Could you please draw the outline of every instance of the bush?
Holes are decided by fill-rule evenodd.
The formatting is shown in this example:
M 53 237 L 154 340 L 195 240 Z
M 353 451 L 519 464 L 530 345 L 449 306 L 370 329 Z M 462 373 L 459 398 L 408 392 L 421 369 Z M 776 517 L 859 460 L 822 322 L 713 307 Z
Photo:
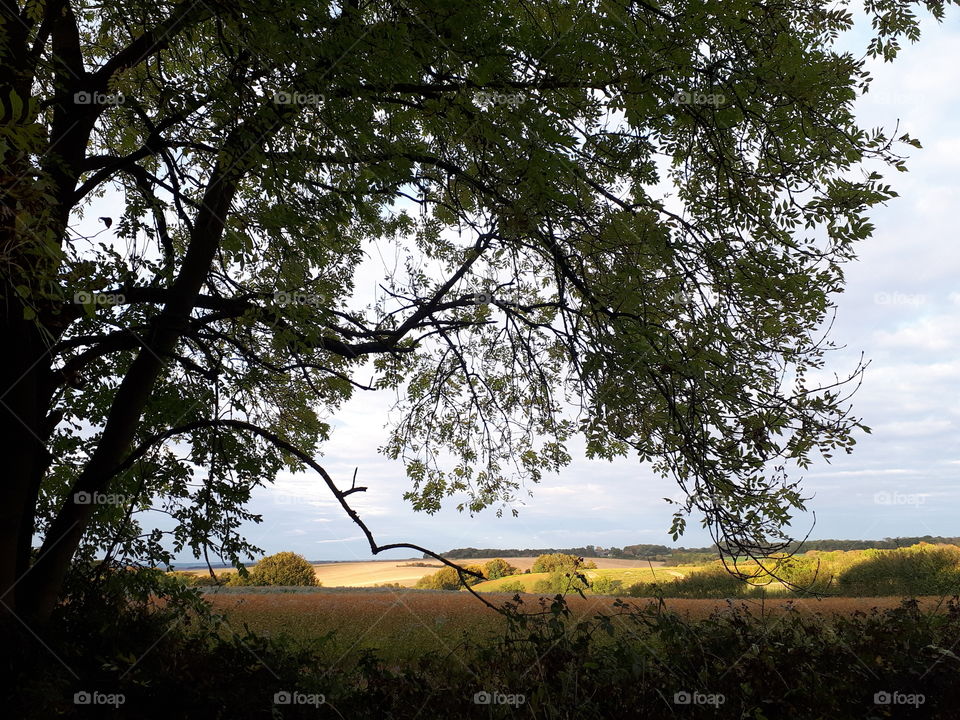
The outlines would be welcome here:
M 639 597 L 655 597 L 662 589 L 660 585 L 656 583 L 651 583 L 637 582 L 627 587 L 625 593 L 627 596 L 636 598 Z
M 423 589 L 448 590 L 459 590 L 462 586 L 458 573 L 454 568 L 448 566 L 443 568 L 436 573 L 420 578 L 415 585 L 416 588 Z
M 292 552 L 281 552 L 264 558 L 256 564 L 249 574 L 250 584 L 257 585 L 280 586 L 318 586 L 313 567 L 309 563 L 303 556 Z
M 577 570 L 561 568 L 549 574 L 547 578 L 537 580 L 533 587 L 533 592 L 537 593 L 555 595 L 560 594 L 562 595 L 575 592 L 587 591 L 590 586 L 588 581 Z
M 221 579 L 224 585 L 232 587 L 243 586 L 243 587 L 255 585 L 251 577 L 250 572 L 242 573 L 239 571 L 234 571 L 236 572 L 227 573 L 221 576 Z
M 709 566 L 700 570 L 692 572 L 682 579 L 671 582 L 664 586 L 664 594 L 670 596 L 696 598 L 718 598 L 737 597 L 749 594 L 754 590 L 747 583 L 733 575 L 724 566 Z
M 621 594 L 623 591 L 622 581 L 604 576 L 599 576 L 590 583 L 590 589 L 593 594 L 602 595 L 612 595 Z
M 193 586 L 200 587 L 209 587 L 218 585 L 223 581 L 208 574 L 204 574 L 202 575 L 194 575 Z
M 552 586 L 549 579 L 540 579 L 535 582 L 533 586 L 533 592 L 543 594 L 551 594 L 553 591 Z
M 526 592 L 526 585 L 521 581 L 517 580 L 504 583 L 498 587 L 498 591 L 505 592 Z
M 180 582 L 187 587 L 205 587 L 216 586 L 222 583 L 229 584 L 230 575 L 218 579 L 210 576 L 209 573 L 199 574 L 187 571 L 174 571 L 165 574 L 168 576 Z
M 193 587 L 198 585 L 197 581 L 200 577 L 187 571 L 174 571 L 166 573 L 167 576 L 181 583 L 187 587 Z

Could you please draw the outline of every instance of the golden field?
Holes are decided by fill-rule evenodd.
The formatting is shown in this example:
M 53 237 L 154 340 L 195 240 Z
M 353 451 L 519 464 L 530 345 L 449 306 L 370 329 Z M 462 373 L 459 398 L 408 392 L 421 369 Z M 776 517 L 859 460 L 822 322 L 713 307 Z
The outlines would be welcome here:
M 373 587 L 387 583 L 397 583 L 404 587 L 413 587 L 420 578 L 437 572 L 444 565 L 433 559 L 412 558 L 399 560 L 343 562 L 318 563 L 313 565 L 317 580 L 325 587 Z M 601 569 L 615 569 L 640 567 L 647 567 L 647 563 L 632 559 L 590 558 Z M 530 569 L 537 558 L 531 557 L 504 558 L 521 571 Z M 482 564 L 494 558 L 479 558 L 453 561 L 463 565 Z M 194 569 L 187 572 L 199 575 L 207 575 L 206 569 Z M 235 572 L 235 569 L 217 570 L 218 576 Z M 425 563 L 431 567 L 410 567 L 409 563 Z M 664 563 L 653 561 L 653 568 Z

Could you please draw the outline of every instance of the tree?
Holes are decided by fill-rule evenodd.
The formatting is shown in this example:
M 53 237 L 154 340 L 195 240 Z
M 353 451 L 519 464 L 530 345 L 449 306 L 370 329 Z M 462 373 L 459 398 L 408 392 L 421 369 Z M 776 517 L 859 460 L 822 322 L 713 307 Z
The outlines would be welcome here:
M 484 573 L 488 578 L 492 580 L 517 574 L 518 569 L 510 564 L 505 560 L 501 558 L 497 558 L 487 562 L 484 566 Z
M 249 574 L 251 585 L 302 586 L 314 586 L 318 585 L 313 567 L 303 556 L 292 552 L 281 552 L 263 558 L 250 570 Z
M 582 558 L 572 555 L 561 553 L 545 554 L 538 557 L 531 568 L 531 572 L 536 573 L 563 571 L 586 569 L 596 569 L 596 564 L 592 561 L 586 561 Z
M 460 579 L 459 575 L 455 569 L 450 567 L 445 567 L 435 573 L 419 579 L 415 585 L 416 588 L 421 589 L 450 590 L 458 590 L 463 584 Z
M 334 481 L 313 458 L 331 430 L 327 419 L 358 389 L 401 389 L 403 413 L 383 451 L 406 465 L 413 508 L 433 514 L 450 495 L 464 495 L 459 510 L 509 507 L 521 486 L 566 465 L 568 439 L 582 432 L 590 458 L 638 455 L 678 481 L 691 499 L 675 516 L 675 536 L 695 507 L 724 544 L 762 553 L 804 501 L 776 462 L 850 449 L 861 423 L 844 410 L 836 387 L 811 387 L 804 374 L 821 366 L 824 349 L 813 336 L 842 286 L 842 265 L 871 231 L 865 211 L 895 195 L 875 170 L 859 179 L 851 171 L 869 159 L 904 169 L 893 144 L 917 141 L 857 128 L 850 106 L 869 81 L 858 59 L 831 51 L 828 41 L 852 22 L 844 9 L 824 2 L 633 3 L 395 2 L 202 1 L 0 3 L 0 197 L 3 311 L 0 320 L 0 448 L 6 464 L 0 504 L 0 613 L 37 625 L 49 617 L 76 558 L 162 564 L 183 549 L 232 561 L 260 551 L 237 533 L 251 492 L 283 470 L 315 470 L 376 551 L 410 544 L 378 545 L 347 499 L 365 488 Z M 917 20 L 904 0 L 868 5 L 878 22 L 870 53 L 893 58 L 901 35 L 916 39 Z M 351 299 L 362 259 L 396 256 L 373 304 Z M 105 194 L 123 209 L 87 223 L 82 213 Z M 169 515 L 172 530 L 143 524 L 150 507 Z M 578 422 L 563 411 L 563 393 L 582 405 Z

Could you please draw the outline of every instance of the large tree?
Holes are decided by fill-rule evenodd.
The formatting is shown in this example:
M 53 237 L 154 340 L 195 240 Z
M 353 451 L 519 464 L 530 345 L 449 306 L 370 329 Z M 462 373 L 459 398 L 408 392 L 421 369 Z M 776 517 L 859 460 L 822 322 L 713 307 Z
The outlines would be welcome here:
M 837 386 L 807 382 L 826 349 L 818 334 L 857 242 L 871 235 L 865 211 L 895 195 L 877 170 L 903 164 L 893 145 L 914 140 L 859 128 L 850 108 L 869 83 L 862 59 L 832 50 L 831 42 L 852 20 L 842 5 L 814 0 L 625 2 L 374 0 L 369 2 L 29 0 L 0 3 L 0 102 L 2 310 L 0 314 L 0 611 L 41 623 L 55 605 L 71 561 L 100 555 L 160 563 L 184 547 L 237 560 L 251 548 L 237 532 L 251 490 L 285 468 L 323 470 L 313 459 L 331 429 L 326 420 L 358 389 L 401 388 L 403 413 L 383 451 L 406 464 L 413 508 L 432 513 L 451 495 L 470 511 L 508 503 L 521 486 L 567 464 L 570 437 L 585 434 L 589 456 L 608 458 L 634 453 L 677 479 L 690 496 L 675 522 L 697 507 L 718 540 L 761 550 L 804 501 L 782 464 L 853 445 L 856 427 Z M 869 2 L 877 32 L 868 52 L 893 58 L 897 36 L 917 34 L 910 2 Z M 388 259 L 376 299 L 354 291 L 363 258 Z M 151 506 L 172 516 L 172 538 L 137 521 Z M 99 220 L 83 217 L 91 202 L 105 196 L 123 209 Z M 345 510 L 352 487 L 323 475 Z M 924 3 L 939 18 L 943 3 Z

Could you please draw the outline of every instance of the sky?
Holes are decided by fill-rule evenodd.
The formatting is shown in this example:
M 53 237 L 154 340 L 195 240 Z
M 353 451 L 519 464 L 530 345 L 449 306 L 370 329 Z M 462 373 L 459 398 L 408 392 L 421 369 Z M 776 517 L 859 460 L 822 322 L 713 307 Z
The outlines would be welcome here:
M 838 454 L 830 464 L 818 458 L 801 476 L 808 512 L 796 515 L 791 529 L 795 537 L 858 539 L 927 535 L 960 536 L 960 433 L 960 249 L 957 245 L 956 210 L 960 201 L 960 86 L 955 77 L 960 63 L 960 13 L 951 6 L 943 25 L 925 19 L 919 44 L 905 46 L 895 63 L 869 62 L 874 81 L 870 93 L 857 103 L 862 127 L 906 131 L 923 143 L 923 150 L 909 148 L 908 173 L 884 173 L 900 197 L 870 213 L 876 230 L 872 238 L 859 244 L 858 259 L 845 267 L 847 290 L 835 299 L 838 309 L 830 338 L 843 349 L 828 353 L 826 370 L 844 378 L 854 371 L 862 355 L 871 362 L 852 401 L 854 414 L 874 430 L 870 436 L 859 432 L 853 455 Z M 686 533 L 675 543 L 668 534 L 673 508 L 663 498 L 682 499 L 678 486 L 634 460 L 587 461 L 578 445 L 570 446 L 573 462 L 559 474 L 546 476 L 517 507 L 519 517 L 488 510 L 471 517 L 450 508 L 431 516 L 415 512 L 401 496 L 410 487 L 402 465 L 375 452 L 386 441 L 391 394 L 358 393 L 336 416 L 334 434 L 317 460 L 345 488 L 357 467 L 357 483 L 370 489 L 350 498 L 380 544 L 406 541 L 438 551 L 470 546 L 483 548 L 609 546 L 649 543 L 691 547 L 707 546 L 712 540 L 695 515 L 689 519 Z M 312 560 L 372 560 L 367 542 L 315 475 L 281 473 L 274 486 L 256 490 L 248 509 L 263 516 L 263 523 L 243 526 L 248 539 L 269 553 L 292 549 Z M 862 24 L 840 43 L 861 56 L 870 30 Z M 404 549 L 378 555 L 378 559 L 416 556 Z

